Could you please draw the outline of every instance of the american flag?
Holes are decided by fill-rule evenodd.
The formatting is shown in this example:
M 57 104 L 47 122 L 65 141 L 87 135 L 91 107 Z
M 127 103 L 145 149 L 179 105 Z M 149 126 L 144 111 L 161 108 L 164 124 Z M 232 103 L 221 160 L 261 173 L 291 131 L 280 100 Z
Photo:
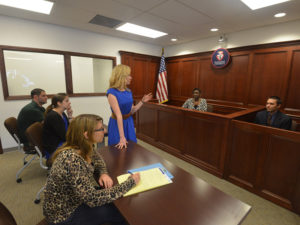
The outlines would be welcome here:
M 159 103 L 163 103 L 168 101 L 168 96 L 167 79 L 167 73 L 165 64 L 165 60 L 164 55 L 162 55 L 160 63 L 160 67 L 158 77 L 157 87 L 156 94 L 156 98 L 158 99 Z

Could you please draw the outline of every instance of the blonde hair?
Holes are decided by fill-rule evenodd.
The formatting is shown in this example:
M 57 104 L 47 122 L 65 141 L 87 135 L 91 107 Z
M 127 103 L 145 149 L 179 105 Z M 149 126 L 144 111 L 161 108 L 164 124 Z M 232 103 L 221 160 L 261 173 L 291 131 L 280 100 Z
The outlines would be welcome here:
M 99 116 L 91 114 L 81 114 L 73 119 L 70 124 L 68 128 L 68 130 L 66 134 L 66 141 L 60 148 L 56 150 L 51 159 L 51 162 L 54 162 L 55 158 L 59 155 L 58 154 L 66 149 L 77 149 L 80 156 L 84 158 L 87 162 L 90 157 L 92 152 L 94 142 L 93 138 L 93 134 L 98 122 L 103 122 L 103 119 Z M 84 134 L 86 131 L 88 139 L 86 138 Z
M 125 82 L 126 77 L 130 75 L 131 71 L 130 67 L 122 64 L 118 64 L 120 65 L 115 66 L 112 72 L 109 82 L 109 88 L 124 89 L 126 88 L 126 80 Z

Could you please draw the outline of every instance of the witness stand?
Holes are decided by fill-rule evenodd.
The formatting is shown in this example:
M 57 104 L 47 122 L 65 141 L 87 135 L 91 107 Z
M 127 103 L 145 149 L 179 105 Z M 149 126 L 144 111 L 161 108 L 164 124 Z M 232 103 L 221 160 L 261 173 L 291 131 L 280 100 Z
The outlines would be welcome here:
M 185 109 L 181 107 L 169 105 L 152 103 L 146 103 L 137 114 L 137 137 L 196 166 L 209 172 L 219 177 L 223 178 L 281 206 L 300 214 L 300 132 L 291 131 L 264 126 L 253 123 L 256 113 L 264 109 L 264 106 L 259 106 L 248 108 L 214 105 L 214 112 L 201 112 Z M 297 121 L 296 117 L 292 118 Z

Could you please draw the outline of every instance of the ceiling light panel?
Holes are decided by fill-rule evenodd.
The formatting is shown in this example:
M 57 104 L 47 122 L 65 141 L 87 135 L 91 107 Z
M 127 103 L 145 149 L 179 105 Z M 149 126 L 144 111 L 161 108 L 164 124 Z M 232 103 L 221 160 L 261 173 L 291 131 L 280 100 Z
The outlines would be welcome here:
M 254 10 L 277 4 L 289 1 L 291 0 L 241 0 L 243 3 L 247 5 L 250 9 Z
M 156 38 L 167 35 L 167 33 L 162 32 L 152 29 L 148 28 L 133 24 L 129 23 L 125 23 L 125 24 L 115 29 L 122 31 L 135 34 L 138 35 L 144 36 L 152 38 Z
M 274 17 L 278 18 L 286 16 L 286 13 L 278 13 L 274 15 Z
M 0 0 L 0 5 L 4 5 L 7 6 L 31 11 L 40 13 L 47 14 L 49 15 L 53 6 L 53 2 L 46 1 L 42 0 Z

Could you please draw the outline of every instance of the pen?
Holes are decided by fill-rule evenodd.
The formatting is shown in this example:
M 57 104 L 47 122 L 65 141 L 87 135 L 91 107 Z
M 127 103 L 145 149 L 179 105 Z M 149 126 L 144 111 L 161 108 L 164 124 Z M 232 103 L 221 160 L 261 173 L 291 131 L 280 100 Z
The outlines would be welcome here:
M 164 174 L 165 174 L 161 168 L 159 168 L 163 175 Z
M 132 175 L 134 174 L 130 171 L 127 172 L 131 175 Z

